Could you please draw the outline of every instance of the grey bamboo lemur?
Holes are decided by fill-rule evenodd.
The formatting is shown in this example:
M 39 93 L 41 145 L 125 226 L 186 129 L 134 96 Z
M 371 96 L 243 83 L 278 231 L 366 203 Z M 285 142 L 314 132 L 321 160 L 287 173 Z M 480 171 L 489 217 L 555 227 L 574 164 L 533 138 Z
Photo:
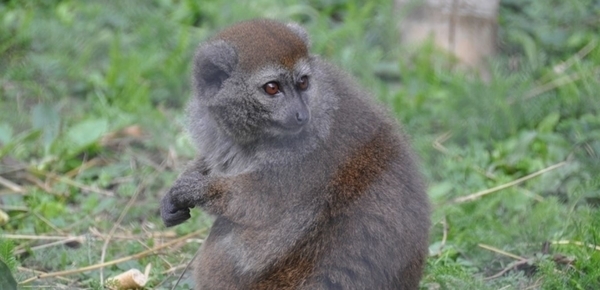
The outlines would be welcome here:
M 308 35 L 300 26 L 267 20 L 250 20 L 227 28 L 199 47 L 195 59 L 193 76 L 195 95 L 189 106 L 190 131 L 198 147 L 198 157 L 182 174 L 161 201 L 161 215 L 166 226 L 173 226 L 190 218 L 190 208 L 197 206 L 217 217 L 195 265 L 196 287 L 200 289 L 417 289 L 421 277 L 428 246 L 429 206 L 423 183 L 412 152 L 393 118 L 347 75 L 318 57 L 310 54 Z

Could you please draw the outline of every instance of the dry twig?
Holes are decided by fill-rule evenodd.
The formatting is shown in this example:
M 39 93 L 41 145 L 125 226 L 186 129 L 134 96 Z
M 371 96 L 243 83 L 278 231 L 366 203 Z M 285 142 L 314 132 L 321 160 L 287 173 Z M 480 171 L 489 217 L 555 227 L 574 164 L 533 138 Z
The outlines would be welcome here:
M 16 193 L 24 193 L 25 191 L 22 186 L 19 185 L 11 181 L 0 176 L 0 185 L 2 185 L 12 191 Z
M 155 171 L 152 175 L 145 178 L 143 183 L 139 185 L 135 192 L 131 197 L 113 226 L 104 241 L 101 253 L 101 258 L 100 263 L 102 264 L 104 261 L 108 245 L 112 237 L 121 223 L 124 218 L 137 199 L 139 195 L 147 185 L 150 180 L 154 180 L 159 171 Z M 100 281 L 102 287 L 104 282 L 103 273 L 103 266 L 100 269 Z
M 31 251 L 35 251 L 52 247 L 62 245 L 73 242 L 76 242 L 81 244 L 85 242 L 85 237 L 73 237 L 75 238 L 70 238 L 56 241 L 36 246 L 32 247 L 28 249 L 23 249 L 17 250 L 13 253 L 16 255 L 19 255 L 26 252 Z
M 600 251 L 600 246 L 599 246 L 592 244 L 586 244 L 578 241 L 560 240 L 558 241 L 552 241 L 551 243 L 554 245 L 568 245 L 568 244 L 580 246 L 584 246 L 597 251 Z
M 489 276 L 482 279 L 486 280 L 491 280 L 500 277 L 505 274 L 505 273 L 522 265 L 526 264 L 530 262 L 529 260 L 519 260 L 521 261 L 516 261 L 511 263 L 506 267 L 499 272 L 491 276 Z
M 39 174 L 56 181 L 78 188 L 85 192 L 91 192 L 100 194 L 111 197 L 114 196 L 114 192 L 93 187 L 91 187 L 66 177 L 57 175 L 53 173 L 40 170 L 33 168 L 29 168 L 30 173 L 35 174 Z
M 518 260 L 527 260 L 527 259 L 517 255 L 501 250 L 492 246 L 491 246 L 484 244 L 478 244 L 478 246 L 485 249 L 502 255 L 505 256 Z
M 482 244 L 478 244 L 478 246 L 484 249 L 518 260 L 512 263 L 511 263 L 506 267 L 499 272 L 491 276 L 483 278 L 485 279 L 483 280 L 491 280 L 500 277 L 510 270 L 518 267 L 525 264 L 529 263 L 531 260 L 499 249 L 488 245 Z
M 54 277 L 86 272 L 117 264 L 131 260 L 138 259 L 153 254 L 158 251 L 171 246 L 182 242 L 190 238 L 204 233 L 207 229 L 203 229 L 191 233 L 182 237 L 152 248 L 153 249 L 146 250 L 133 255 L 128 256 L 102 263 L 76 269 L 55 272 L 43 274 L 41 274 L 19 282 L 20 285 L 23 285 L 39 279 Z
M 17 270 L 25 272 L 29 272 L 40 275 L 42 274 L 46 274 L 46 272 L 41 271 L 23 267 L 18 266 L 20 267 L 17 267 Z M 70 283 L 74 283 L 75 281 L 75 280 L 60 276 L 57 276 L 56 278 Z
M 465 196 L 457 198 L 452 202 L 456 203 L 460 203 L 475 200 L 481 197 L 512 186 L 516 185 L 533 178 L 545 173 L 563 166 L 567 164 L 567 161 L 564 161 L 557 164 L 553 165 L 521 178 L 515 180 L 505 184 L 488 189 L 475 193 Z

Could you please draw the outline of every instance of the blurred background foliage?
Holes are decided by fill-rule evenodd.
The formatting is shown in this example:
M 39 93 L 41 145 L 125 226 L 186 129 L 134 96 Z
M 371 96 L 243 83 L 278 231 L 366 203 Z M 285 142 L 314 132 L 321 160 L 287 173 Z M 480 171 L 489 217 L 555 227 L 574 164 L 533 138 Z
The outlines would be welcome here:
M 157 0 L 142 1 L 0 0 L 0 177 L 5 181 L 0 188 L 0 227 L 0 256 L 20 282 L 33 275 L 28 269 L 51 272 L 99 263 L 103 239 L 99 233 L 108 233 L 132 196 L 137 197 L 116 231 L 134 238 L 109 243 L 106 260 L 132 255 L 162 241 L 147 233 L 164 232 L 157 210 L 160 196 L 195 152 L 184 130 L 183 108 L 190 95 L 190 64 L 196 45 L 224 26 L 244 19 L 263 17 L 299 22 L 309 30 L 313 43 L 312 50 L 350 72 L 396 114 L 420 155 L 434 209 L 429 263 L 422 287 L 435 289 L 600 289 L 600 247 L 600 192 L 600 1 L 591 0 L 546 1 L 503 0 L 499 8 L 498 55 L 489 60 L 489 79 L 483 82 L 475 72 L 457 68 L 456 60 L 429 43 L 418 47 L 403 46 L 397 32 L 393 1 L 325 0 L 260 0 L 244 3 L 227 1 Z M 166 255 L 151 256 L 105 268 L 106 276 L 153 263 L 150 288 L 170 288 L 198 245 L 191 243 Z M 85 235 L 86 243 L 37 249 L 41 242 L 27 239 L 1 238 L 14 234 L 46 236 Z M 40 285 L 100 288 L 97 270 L 61 279 L 47 279 L 34 282 Z M 559 163 L 556 169 L 472 201 L 457 202 L 457 198 L 514 181 Z M 175 229 L 179 235 L 210 226 L 210 218 L 195 209 L 193 220 Z M 513 258 L 484 247 L 488 245 L 512 254 Z M 180 287 L 191 286 L 186 275 Z

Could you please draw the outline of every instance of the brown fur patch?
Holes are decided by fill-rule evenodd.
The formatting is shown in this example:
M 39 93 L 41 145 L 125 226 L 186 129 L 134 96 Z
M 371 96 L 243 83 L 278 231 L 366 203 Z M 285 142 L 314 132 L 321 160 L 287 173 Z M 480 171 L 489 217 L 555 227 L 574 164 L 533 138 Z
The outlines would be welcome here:
M 336 215 L 340 210 L 360 197 L 366 190 L 379 176 L 383 172 L 387 169 L 388 162 L 396 158 L 398 154 L 398 150 L 394 144 L 389 138 L 392 129 L 387 126 L 379 129 L 375 134 L 371 140 L 362 146 L 351 155 L 346 162 L 340 166 L 327 186 L 327 191 L 330 195 L 330 209 L 332 215 Z
M 220 32 L 215 38 L 224 40 L 234 45 L 239 58 L 238 60 L 241 68 L 248 71 L 252 71 L 270 63 L 283 65 L 286 69 L 291 69 L 299 59 L 308 56 L 308 49 L 304 41 L 284 24 L 271 20 L 259 19 L 239 23 Z
M 227 206 L 229 199 L 227 195 L 228 187 L 225 181 L 220 179 L 217 179 L 209 183 L 206 193 L 206 198 L 207 202 L 205 206 L 212 214 L 223 214 Z
M 323 227 L 314 229 L 303 237 L 303 242 L 289 252 L 287 256 L 273 266 L 273 270 L 260 278 L 258 282 L 248 289 L 258 289 L 262 290 L 273 289 L 294 289 L 301 285 L 312 274 L 323 247 L 330 242 L 323 239 L 329 237 L 339 224 L 334 223 L 332 228 L 325 226 L 331 218 L 338 214 L 346 206 L 360 197 L 377 178 L 383 172 L 387 169 L 389 161 L 397 157 L 398 151 L 393 142 L 389 139 L 391 128 L 387 126 L 379 129 L 371 140 L 356 150 L 345 163 L 340 166 L 327 186 L 326 192 L 331 195 L 329 212 L 324 212 L 317 219 L 316 224 L 322 225 Z M 328 234 L 321 231 L 326 230 Z
M 304 239 L 309 241 L 309 242 L 291 250 L 289 255 L 273 266 L 273 270 L 266 275 L 260 278 L 255 285 L 252 285 L 249 289 L 263 290 L 288 289 L 295 289 L 313 272 L 317 257 L 319 256 L 318 251 L 319 247 L 317 237 L 309 235 L 311 237 Z

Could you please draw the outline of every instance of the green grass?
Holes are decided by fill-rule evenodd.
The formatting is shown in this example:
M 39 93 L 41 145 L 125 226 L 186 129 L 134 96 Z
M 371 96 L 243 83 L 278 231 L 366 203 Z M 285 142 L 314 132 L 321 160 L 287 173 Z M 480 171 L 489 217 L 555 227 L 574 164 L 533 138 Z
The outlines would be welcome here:
M 20 282 L 34 276 L 32 270 L 48 273 L 77 269 L 133 255 L 211 225 L 209 217 L 194 209 L 193 220 L 168 231 L 161 224 L 157 202 L 195 151 L 183 128 L 183 107 L 190 94 L 190 61 L 197 44 L 223 26 L 252 17 L 267 17 L 303 23 L 312 35 L 312 52 L 320 54 L 357 76 L 360 82 L 393 109 L 420 155 L 434 208 L 428 265 L 421 287 L 431 289 L 600 289 L 600 117 L 600 4 L 591 0 L 574 0 L 558 2 L 502 0 L 500 15 L 499 54 L 490 61 L 490 81 L 484 82 L 463 71 L 455 69 L 453 60 L 429 44 L 417 49 L 399 46 L 390 1 L 283 1 L 261 0 L 232 5 L 230 1 L 155 0 L 151 1 L 4 1 L 0 2 L 0 180 L 0 257 Z M 103 268 L 103 278 L 152 264 L 148 288 L 170 288 L 200 244 L 205 232 L 181 245 Z M 100 270 L 93 270 L 35 280 L 21 287 L 100 288 Z M 458 198 L 506 184 L 557 164 L 557 168 L 472 201 L 457 202 Z M 186 274 L 179 286 L 190 288 L 191 280 Z M 71 235 L 81 239 L 66 243 Z M 50 236 L 58 240 L 32 239 Z M 106 239 L 105 258 L 101 258 Z

